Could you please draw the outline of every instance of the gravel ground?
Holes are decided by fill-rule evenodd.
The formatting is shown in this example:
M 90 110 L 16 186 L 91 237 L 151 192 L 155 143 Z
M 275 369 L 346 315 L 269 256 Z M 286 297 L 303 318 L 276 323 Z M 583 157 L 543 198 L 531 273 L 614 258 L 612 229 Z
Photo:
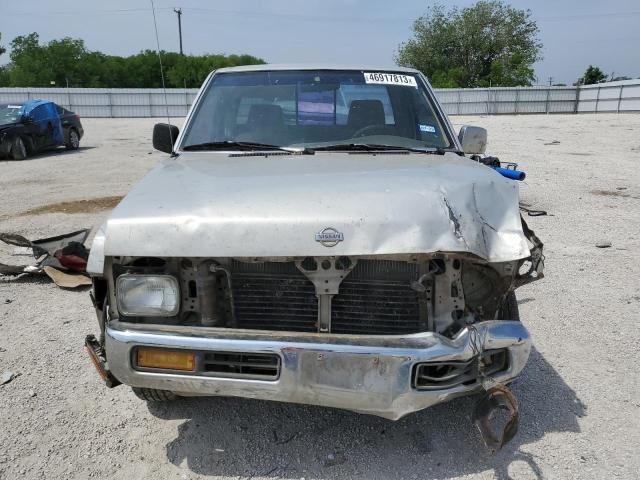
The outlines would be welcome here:
M 0 387 L 0 478 L 129 479 L 136 478 L 391 478 L 395 479 L 456 478 L 638 478 L 640 433 L 639 315 L 640 299 L 640 115 L 453 117 L 455 124 L 472 123 L 489 128 L 490 152 L 520 165 L 529 175 L 522 187 L 523 201 L 551 215 L 526 219 L 545 244 L 547 278 L 518 290 L 521 316 L 534 337 L 535 349 L 521 379 L 513 387 L 521 406 L 520 430 L 514 441 L 498 454 L 488 456 L 470 420 L 474 399 L 459 399 L 393 422 L 343 411 L 230 398 L 181 400 L 172 406 L 148 406 L 125 387 L 108 390 L 101 383 L 82 348 L 84 336 L 97 330 L 87 291 L 63 291 L 42 278 L 0 283 L 0 372 L 11 371 L 20 376 Z M 0 231 L 13 231 L 35 239 L 101 223 L 108 212 L 99 210 L 106 201 L 66 204 L 60 202 L 122 196 L 162 156 L 149 147 L 153 119 L 84 120 L 86 132 L 81 151 L 43 154 L 23 162 L 0 162 Z M 10 248 L 0 247 L 0 261 L 21 262 Z M 612 247 L 600 250 L 595 243 L 610 240 Z M 32 208 L 45 214 L 23 214 Z

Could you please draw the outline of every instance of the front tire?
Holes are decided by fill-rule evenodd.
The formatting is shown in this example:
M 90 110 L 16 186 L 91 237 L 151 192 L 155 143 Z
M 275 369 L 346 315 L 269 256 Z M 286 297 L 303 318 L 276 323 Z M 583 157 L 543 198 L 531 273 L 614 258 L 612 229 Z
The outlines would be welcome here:
M 132 387 L 134 394 L 139 398 L 148 402 L 152 402 L 157 403 L 174 401 L 178 396 L 174 393 L 170 391 L 160 390 L 145 388 Z
M 11 155 L 14 160 L 23 160 L 27 158 L 27 150 L 24 142 L 21 137 L 16 137 L 13 141 L 11 147 Z
M 510 291 L 500 309 L 499 313 L 498 318 L 502 320 L 509 320 L 520 321 L 519 309 L 516 296 L 514 291 Z
M 69 150 L 77 150 L 79 147 L 80 142 L 80 138 L 78 133 L 75 129 L 71 129 L 69 132 L 68 138 L 65 146 Z

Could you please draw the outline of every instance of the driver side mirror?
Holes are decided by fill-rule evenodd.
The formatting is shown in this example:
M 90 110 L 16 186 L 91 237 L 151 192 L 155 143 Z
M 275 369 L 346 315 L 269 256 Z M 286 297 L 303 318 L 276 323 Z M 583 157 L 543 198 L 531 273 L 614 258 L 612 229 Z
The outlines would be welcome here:
M 484 154 L 486 150 L 487 138 L 487 130 L 483 128 L 469 125 L 465 125 L 461 127 L 458 137 L 464 154 Z
M 176 140 L 179 134 L 179 130 L 177 126 L 164 123 L 159 123 L 154 125 L 153 134 L 153 147 L 158 150 L 167 153 L 173 153 L 173 148 Z
M 35 122 L 31 116 L 24 116 L 21 121 L 25 124 L 31 124 Z

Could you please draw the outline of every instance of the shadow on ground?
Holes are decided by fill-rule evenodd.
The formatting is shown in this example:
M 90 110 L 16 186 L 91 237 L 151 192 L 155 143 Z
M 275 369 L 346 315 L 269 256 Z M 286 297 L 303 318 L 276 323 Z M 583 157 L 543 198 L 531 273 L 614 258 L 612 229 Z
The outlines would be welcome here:
M 232 398 L 198 398 L 184 399 L 169 405 L 149 404 L 150 413 L 162 419 L 187 419 L 178 428 L 178 436 L 165 446 L 169 461 L 202 475 L 285 478 L 384 478 L 405 479 L 448 478 L 490 471 L 499 479 L 510 479 L 509 466 L 514 462 L 526 462 L 529 477 L 543 478 L 535 457 L 521 451 L 520 447 L 537 440 L 551 432 L 579 432 L 578 418 L 585 415 L 586 408 L 572 390 L 535 348 L 523 375 L 512 387 L 520 403 L 520 429 L 513 441 L 496 455 L 488 454 L 470 418 L 477 397 L 462 398 L 408 416 L 394 423 L 381 418 L 332 409 Z
M 59 148 L 53 148 L 47 149 L 34 153 L 29 153 L 25 160 L 14 160 L 11 158 L 0 158 L 0 161 L 21 162 L 29 161 L 29 160 L 47 157 L 47 156 L 68 155 L 72 155 L 80 153 L 84 151 L 93 149 L 98 147 L 92 146 L 81 146 L 75 150 L 70 150 L 63 147 Z

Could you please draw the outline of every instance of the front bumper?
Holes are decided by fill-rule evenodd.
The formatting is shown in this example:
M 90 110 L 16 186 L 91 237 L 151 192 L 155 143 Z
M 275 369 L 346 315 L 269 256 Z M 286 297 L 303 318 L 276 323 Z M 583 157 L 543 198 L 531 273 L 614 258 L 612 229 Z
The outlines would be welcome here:
M 508 368 L 490 377 L 498 383 L 508 382 L 516 377 L 524 367 L 529 356 L 531 345 L 529 334 L 520 321 L 500 321 L 478 322 L 471 331 L 465 327 L 453 340 L 431 332 L 402 336 L 376 336 L 266 332 L 197 327 L 157 326 L 111 322 L 106 330 L 106 356 L 111 372 L 120 382 L 136 387 L 167 390 L 186 395 L 222 395 L 334 407 L 375 415 L 395 420 L 408 414 L 447 400 L 481 390 L 483 385 L 478 381 L 437 390 L 417 390 L 411 385 L 415 365 L 424 362 L 466 362 L 477 356 L 478 348 L 485 350 L 508 349 Z M 265 353 L 278 354 L 281 366 L 278 378 L 274 381 L 139 371 L 131 364 L 136 346 L 151 346 L 214 352 Z

